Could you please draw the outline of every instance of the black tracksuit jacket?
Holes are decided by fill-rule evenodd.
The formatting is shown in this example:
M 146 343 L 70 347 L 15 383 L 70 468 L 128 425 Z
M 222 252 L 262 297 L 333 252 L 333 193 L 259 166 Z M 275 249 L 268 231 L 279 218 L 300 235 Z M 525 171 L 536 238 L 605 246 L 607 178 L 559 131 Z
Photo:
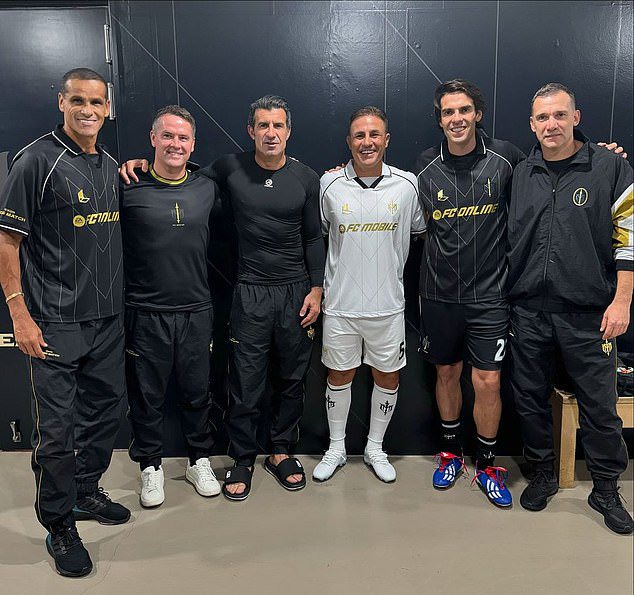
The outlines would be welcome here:
M 633 237 L 632 228 L 632 168 L 626 160 L 590 142 L 576 129 L 575 138 L 585 142 L 566 170 L 561 173 L 554 185 L 538 144 L 525 160 L 514 169 L 508 224 L 509 260 L 509 300 L 532 309 L 555 312 L 603 309 L 611 303 L 615 292 L 617 270 L 632 270 Z

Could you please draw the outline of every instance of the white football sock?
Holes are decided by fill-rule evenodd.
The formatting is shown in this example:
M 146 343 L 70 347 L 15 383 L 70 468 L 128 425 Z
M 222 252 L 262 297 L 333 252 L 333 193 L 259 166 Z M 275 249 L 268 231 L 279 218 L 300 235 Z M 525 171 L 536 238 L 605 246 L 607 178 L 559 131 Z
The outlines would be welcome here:
M 371 413 L 370 426 L 366 450 L 370 451 L 375 450 L 382 450 L 382 445 L 384 436 L 394 411 L 398 394 L 398 386 L 394 389 L 389 389 L 380 387 L 374 384 L 371 400 Z
M 326 399 L 326 409 L 330 435 L 330 441 L 329 450 L 336 450 L 341 452 L 345 452 L 345 439 L 346 425 L 351 402 L 351 390 L 352 382 L 339 386 L 333 386 L 327 382 Z

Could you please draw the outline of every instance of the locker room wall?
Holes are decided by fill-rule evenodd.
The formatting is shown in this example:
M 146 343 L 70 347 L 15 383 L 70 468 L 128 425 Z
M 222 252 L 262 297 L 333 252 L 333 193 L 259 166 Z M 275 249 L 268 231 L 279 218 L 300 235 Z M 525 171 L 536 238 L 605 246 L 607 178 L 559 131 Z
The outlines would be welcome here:
M 439 81 L 460 76 L 476 82 L 483 90 L 488 107 L 482 124 L 489 134 L 515 143 L 526 152 L 535 140 L 528 125 L 529 99 L 541 84 L 556 79 L 575 90 L 582 115 L 581 129 L 592 139 L 616 139 L 633 153 L 632 3 L 628 2 L 253 2 L 111 2 L 109 8 L 115 43 L 115 83 L 117 90 L 117 132 L 121 159 L 151 155 L 148 137 L 152 111 L 168 103 L 179 103 L 191 111 L 197 121 L 197 144 L 193 159 L 204 165 L 225 153 L 252 148 L 245 129 L 249 103 L 265 93 L 283 94 L 288 100 L 293 114 L 293 129 L 287 152 L 319 172 L 348 158 L 345 139 L 350 111 L 372 103 L 387 110 L 392 138 L 386 161 L 402 168 L 411 167 L 418 153 L 443 138 L 433 118 L 432 94 Z M 414 244 L 407 268 L 408 367 L 403 371 L 399 401 L 386 441 L 387 451 L 401 454 L 434 453 L 436 436 L 433 369 L 421 362 L 416 353 L 417 301 L 415 292 L 422 245 Z M 230 288 L 223 276 L 226 265 L 219 254 L 211 272 L 214 282 L 217 319 L 214 360 L 214 417 L 219 429 L 218 452 L 225 452 L 226 439 L 221 428 L 226 403 L 224 342 Z M 298 452 L 318 453 L 328 442 L 323 400 L 326 373 L 319 361 L 320 342 L 318 336 L 306 385 L 306 406 Z M 355 383 L 348 432 L 349 452 L 358 454 L 363 448 L 371 386 L 368 370 L 362 369 Z M 520 447 L 512 404 L 505 389 L 499 452 L 518 455 Z M 176 411 L 168 403 L 167 454 L 182 454 Z M 466 381 L 464 419 L 469 420 L 473 397 Z

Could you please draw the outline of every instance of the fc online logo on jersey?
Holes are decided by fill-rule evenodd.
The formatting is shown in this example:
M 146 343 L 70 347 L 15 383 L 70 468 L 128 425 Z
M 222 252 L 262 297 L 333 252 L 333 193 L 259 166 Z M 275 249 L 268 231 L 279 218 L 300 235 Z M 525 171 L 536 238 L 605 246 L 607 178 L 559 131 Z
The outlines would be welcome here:
M 583 206 L 587 203 L 588 199 L 588 191 L 582 187 L 575 190 L 572 196 L 572 200 L 575 205 L 579 207 Z
M 90 199 L 90 197 L 85 196 L 84 193 L 83 189 L 80 189 L 78 193 L 77 194 L 78 201 L 81 203 L 85 203 L 89 201 Z
M 81 215 L 75 215 L 72 220 L 75 227 L 80 228 L 89 225 L 117 222 L 119 221 L 119 211 L 104 211 L 90 214 L 85 217 Z
M 437 194 L 437 200 L 443 202 L 441 201 L 446 201 L 449 197 L 446 195 L 442 189 L 440 189 Z

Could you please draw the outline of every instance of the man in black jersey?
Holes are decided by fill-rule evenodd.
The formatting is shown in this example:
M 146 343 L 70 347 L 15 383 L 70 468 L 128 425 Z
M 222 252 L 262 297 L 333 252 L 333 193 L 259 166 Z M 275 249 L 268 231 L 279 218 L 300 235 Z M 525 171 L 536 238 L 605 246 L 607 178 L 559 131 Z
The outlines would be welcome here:
M 153 162 L 137 183 L 123 188 L 121 212 L 125 273 L 126 376 L 133 438 L 129 450 L 131 458 L 140 463 L 141 473 L 140 503 L 145 507 L 159 506 L 164 500 L 164 476 L 161 464 L 164 397 L 168 382 L 173 372 L 177 381 L 183 431 L 188 451 L 188 460 L 185 476 L 201 496 L 216 496 L 221 492 L 208 458 L 213 442 L 211 434 L 209 384 L 213 313 L 207 273 L 207 252 L 209 236 L 209 219 L 217 199 L 217 185 L 207 177 L 190 172 L 185 168 L 195 144 L 195 122 L 188 110 L 171 104 L 158 111 L 153 120 L 150 139 L 155 150 Z
M 65 122 L 18 152 L 13 161 L 0 200 L 0 279 L 12 319 L 16 343 L 29 358 L 32 387 L 34 420 L 32 465 L 36 481 L 35 508 L 38 520 L 49 532 L 45 543 L 60 575 L 75 577 L 86 575 L 92 570 L 92 561 L 77 532 L 75 520 L 95 519 L 104 524 L 121 524 L 131 517 L 128 509 L 111 501 L 97 483 L 109 464 L 119 421 L 121 400 L 124 394 L 122 297 L 123 271 L 119 218 L 117 162 L 96 139 L 109 109 L 104 78 L 92 70 L 80 68 L 65 73 L 57 100 Z
M 519 500 L 524 508 L 535 511 L 545 509 L 549 497 L 558 492 L 550 404 L 554 355 L 557 350 L 572 381 L 579 410 L 579 422 L 586 461 L 594 484 L 587 503 L 604 516 L 605 525 L 619 534 L 633 533 L 632 517 L 622 504 L 616 481 L 627 467 L 628 455 L 622 436 L 622 422 L 616 411 L 616 337 L 627 330 L 633 287 L 633 172 L 628 162 L 597 147 L 576 128 L 581 118 L 572 91 L 559 83 L 549 83 L 537 91 L 532 99 L 530 123 L 538 142 L 524 162 L 515 169 L 509 215 L 509 295 L 511 302 L 511 383 L 523 437 L 525 459 L 534 466 L 535 474 Z
M 215 181 L 235 225 L 239 249 L 238 276 L 232 304 L 231 319 L 229 387 L 230 405 L 226 420 L 230 438 L 230 454 L 236 462 L 226 475 L 222 493 L 230 500 L 245 500 L 249 493 L 254 462 L 259 449 L 256 434 L 261 407 L 268 385 L 273 389 L 273 410 L 270 435 L 273 454 L 265 459 L 265 467 L 288 491 L 305 488 L 305 473 L 298 459 L 289 456 L 289 450 L 298 440 L 298 426 L 303 410 L 303 381 L 308 368 L 314 332 L 311 325 L 316 321 L 320 311 L 325 259 L 325 249 L 320 228 L 319 203 L 319 178 L 315 172 L 286 154 L 286 143 L 291 133 L 291 115 L 286 100 L 276 96 L 265 96 L 251 104 L 247 128 L 256 150 L 222 157 L 201 171 Z M 121 172 L 123 178 L 132 177 L 134 165 L 148 166 L 134 160 L 125 164 Z
M 475 392 L 474 415 L 477 431 L 476 468 L 475 480 L 492 503 L 505 508 L 512 504 L 512 497 L 505 484 L 506 470 L 494 465 L 496 439 L 501 413 L 500 370 L 506 349 L 508 318 L 505 285 L 507 270 L 505 251 L 509 183 L 514 166 L 525 156 L 512 144 L 487 137 L 477 128 L 486 108 L 480 90 L 468 81 L 457 79 L 441 84 L 435 91 L 434 104 L 437 121 L 446 136 L 442 143 L 423 152 L 417 162 L 419 192 L 428 220 L 420 282 L 421 302 L 421 353 L 437 367 L 436 397 L 441 419 L 441 447 L 432 485 L 439 489 L 451 488 L 464 469 L 461 421 L 462 398 L 460 380 L 465 354 L 472 367 L 472 380 Z

